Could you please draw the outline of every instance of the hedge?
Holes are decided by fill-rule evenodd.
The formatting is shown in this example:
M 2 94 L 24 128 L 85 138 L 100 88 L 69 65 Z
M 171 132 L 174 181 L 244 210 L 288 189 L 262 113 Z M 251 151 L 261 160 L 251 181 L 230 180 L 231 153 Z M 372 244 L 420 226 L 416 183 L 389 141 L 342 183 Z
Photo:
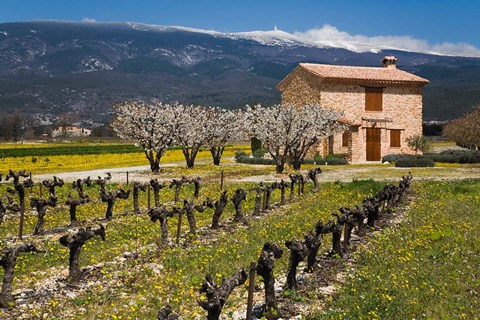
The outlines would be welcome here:
M 423 157 L 431 159 L 435 162 L 452 163 L 480 163 L 480 150 L 446 150 L 436 154 L 424 154 Z M 413 155 L 403 154 L 390 154 L 382 157 L 382 162 L 388 161 L 389 162 L 395 162 L 401 159 L 407 158 L 408 159 L 414 159 L 418 156 Z
M 271 159 L 259 158 L 252 157 L 252 158 L 247 155 L 243 155 L 235 158 L 236 162 L 240 163 L 249 164 L 275 165 L 276 164 L 275 160 Z M 344 165 L 348 164 L 347 160 L 340 158 L 331 158 L 329 159 L 306 159 L 301 163 L 306 164 L 329 165 Z
M 417 157 L 406 157 L 398 159 L 395 163 L 395 167 L 433 167 L 435 166 L 435 162 L 431 159 L 426 157 L 419 156 Z
M 404 154 L 388 154 L 390 155 L 386 155 L 382 158 L 382 162 L 391 162 L 389 163 L 395 162 L 400 159 L 403 158 L 414 158 L 415 156 L 416 155 Z

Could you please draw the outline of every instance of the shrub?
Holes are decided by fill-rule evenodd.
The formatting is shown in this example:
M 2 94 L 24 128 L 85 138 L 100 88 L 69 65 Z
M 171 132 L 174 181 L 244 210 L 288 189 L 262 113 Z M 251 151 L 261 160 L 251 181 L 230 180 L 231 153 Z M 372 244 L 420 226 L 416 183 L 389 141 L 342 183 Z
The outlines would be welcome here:
M 325 159 L 325 164 L 332 165 L 344 165 L 348 164 L 348 161 L 344 158 L 329 158 Z
M 264 158 L 264 156 L 268 151 L 264 149 L 257 149 L 257 150 L 253 152 L 253 157 L 256 158 Z
M 414 158 L 415 156 L 416 155 L 402 154 L 388 154 L 390 155 L 386 155 L 382 158 L 382 162 L 386 162 L 387 161 L 391 163 L 392 162 L 396 162 L 398 159 L 403 158 Z
M 425 158 L 429 158 L 435 162 L 452 163 L 480 163 L 480 151 L 476 150 L 446 150 L 436 154 L 437 153 L 425 154 L 422 156 Z M 392 154 L 386 155 L 382 158 L 382 162 L 388 161 L 389 162 L 395 162 L 402 158 L 406 158 L 413 159 L 417 156 L 413 155 Z
M 424 156 L 431 159 L 435 162 L 450 163 L 459 163 L 459 157 L 453 155 L 441 154 L 428 154 L 424 155 Z
M 419 151 L 426 152 L 429 148 L 429 143 L 427 139 L 423 136 L 418 134 L 407 138 L 406 140 L 407 144 L 411 149 L 415 151 L 415 156 Z
M 425 157 L 419 156 L 421 157 L 407 157 L 398 159 L 395 163 L 395 167 L 434 167 L 435 163 L 432 159 Z
M 251 148 L 253 153 L 258 150 L 261 149 L 262 149 L 262 141 L 255 137 L 252 137 L 251 140 Z
M 271 159 L 256 158 L 252 157 L 252 158 L 247 155 L 246 155 L 236 158 L 236 162 L 238 163 L 251 164 L 256 164 L 271 165 L 275 165 L 275 160 Z
M 328 155 L 327 155 L 326 159 L 333 159 L 344 158 L 344 156 L 336 154 L 330 154 Z
M 238 149 L 240 150 L 236 150 L 235 153 L 234 158 L 236 162 L 240 162 L 237 160 L 242 157 L 248 157 L 247 153 L 246 153 L 242 150 Z
M 458 159 L 458 163 L 480 163 L 480 150 L 445 150 L 440 153 L 440 155 L 449 155 L 454 157 Z

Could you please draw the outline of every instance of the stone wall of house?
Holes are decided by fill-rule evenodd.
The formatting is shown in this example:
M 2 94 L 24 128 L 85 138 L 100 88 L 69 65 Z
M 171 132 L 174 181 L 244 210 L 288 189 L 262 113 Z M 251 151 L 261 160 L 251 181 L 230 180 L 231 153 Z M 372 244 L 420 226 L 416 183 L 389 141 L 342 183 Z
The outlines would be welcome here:
M 374 126 L 381 129 L 381 155 L 414 153 L 407 145 L 406 139 L 416 134 L 422 134 L 422 87 L 402 86 L 389 86 L 384 88 L 383 95 L 383 110 L 379 112 L 365 111 L 365 88 L 359 85 L 351 84 L 322 83 L 318 77 L 302 69 L 298 68 L 287 80 L 282 86 L 282 104 L 294 104 L 299 107 L 310 104 L 316 104 L 342 112 L 346 118 L 356 123 L 363 123 L 358 127 L 350 127 L 351 134 L 348 147 L 342 147 L 342 134 L 336 135 L 334 139 L 334 152 L 342 154 L 351 153 L 348 160 L 354 163 L 366 161 L 366 128 Z M 401 148 L 390 148 L 390 129 L 396 129 L 401 130 Z M 328 147 L 323 144 L 318 146 L 317 150 L 324 155 L 328 151 Z M 384 122 L 370 122 L 362 120 L 362 118 L 375 119 L 388 119 Z
M 292 73 L 291 73 L 285 84 L 285 89 L 282 93 L 282 105 L 294 105 L 298 107 L 310 104 L 316 104 L 320 105 L 322 91 L 319 90 L 320 80 L 318 77 L 306 72 L 300 68 L 298 68 Z

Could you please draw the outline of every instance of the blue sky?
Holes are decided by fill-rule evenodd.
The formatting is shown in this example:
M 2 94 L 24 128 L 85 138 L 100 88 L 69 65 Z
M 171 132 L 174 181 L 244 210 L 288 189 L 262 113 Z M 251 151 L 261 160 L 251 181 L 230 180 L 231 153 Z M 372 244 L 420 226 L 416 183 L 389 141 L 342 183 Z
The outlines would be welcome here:
M 0 0 L 0 22 L 9 22 L 39 20 L 67 20 L 82 21 L 83 19 L 100 22 L 122 22 L 126 21 L 165 25 L 175 25 L 229 32 L 263 30 L 271 30 L 276 25 L 282 30 L 292 33 L 302 33 L 312 30 L 318 30 L 327 25 L 340 33 L 345 33 L 351 36 L 375 37 L 380 36 L 406 36 L 411 40 L 426 40 L 429 45 L 466 43 L 480 49 L 480 0 L 357 0 L 292 0 L 288 1 L 234 0 L 135 0 Z

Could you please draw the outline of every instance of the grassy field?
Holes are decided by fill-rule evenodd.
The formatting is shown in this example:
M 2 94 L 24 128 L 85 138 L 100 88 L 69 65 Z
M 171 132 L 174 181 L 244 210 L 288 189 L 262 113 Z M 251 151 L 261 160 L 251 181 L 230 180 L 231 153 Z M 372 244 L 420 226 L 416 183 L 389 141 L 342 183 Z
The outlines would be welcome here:
M 357 253 L 355 271 L 350 275 L 344 288 L 328 302 L 328 311 L 309 316 L 310 319 L 480 319 L 480 236 L 478 232 L 480 225 L 480 214 L 479 179 L 451 182 L 424 182 L 415 184 L 415 199 L 401 223 L 373 237 L 370 242 Z
M 235 210 L 230 200 L 221 219 L 222 229 L 210 230 L 212 208 L 196 215 L 199 235 L 189 236 L 187 220 L 183 219 L 180 243 L 175 245 L 175 234 L 178 221 L 177 216 L 169 219 L 170 246 L 161 247 L 159 223 L 152 223 L 146 214 L 132 214 L 132 199 L 116 201 L 113 220 L 104 220 L 106 205 L 99 200 L 98 186 L 87 187 L 85 191 L 93 201 L 78 207 L 77 216 L 82 226 L 105 224 L 107 236 L 105 242 L 95 239 L 85 243 L 79 263 L 88 269 L 87 276 L 77 285 L 68 285 L 63 279 L 67 276 L 68 250 L 57 241 L 64 231 L 35 237 L 29 235 L 36 222 L 35 212 L 27 213 L 25 220 L 25 240 L 34 241 L 46 254 L 21 254 L 15 271 L 14 290 L 27 292 L 33 289 L 36 296 L 26 295 L 25 301 L 9 311 L 0 310 L 0 319 L 16 319 L 23 317 L 33 319 L 154 319 L 160 308 L 168 304 L 184 319 L 205 319 L 206 314 L 196 303 L 201 296 L 198 291 L 206 273 L 210 273 L 218 280 L 257 260 L 264 241 L 271 241 L 281 245 L 287 240 L 298 240 L 312 230 L 317 220 L 326 221 L 340 206 L 360 204 L 362 199 L 377 192 L 388 181 L 397 182 L 408 169 L 394 170 L 387 165 L 323 167 L 325 176 L 333 176 L 332 182 L 322 182 L 319 192 L 314 193 L 310 183 L 301 199 L 296 197 L 288 206 L 275 209 L 260 217 L 250 217 L 254 203 L 254 192 L 249 193 L 243 209 L 249 217 L 249 227 L 231 222 Z M 417 178 L 435 176 L 439 169 L 426 168 L 413 171 L 416 178 L 412 188 L 413 202 L 408 203 L 401 221 L 370 236 L 367 242 L 358 248 L 352 266 L 348 265 L 347 280 L 333 296 L 320 297 L 315 286 L 292 294 L 281 294 L 283 304 L 302 304 L 306 306 L 300 313 L 307 319 L 478 319 L 480 283 L 480 241 L 478 231 L 480 224 L 480 180 L 436 181 L 422 181 Z M 274 167 L 237 165 L 232 163 L 220 168 L 208 164 L 208 151 L 199 155 L 200 164 L 190 171 L 182 166 L 168 168 L 154 178 L 165 178 L 200 175 L 204 178 L 198 204 L 207 197 L 217 200 L 220 192 L 218 180 L 220 170 L 224 170 L 226 178 L 273 174 Z M 57 166 L 43 168 L 41 160 L 32 163 L 31 157 L 23 157 L 32 172 L 56 172 L 132 165 L 138 161 L 142 165 L 146 164 L 143 153 L 90 155 L 78 156 L 85 164 L 69 167 L 76 156 L 48 156 Z M 71 186 L 65 186 L 58 191 L 59 206 L 48 210 L 45 226 L 47 230 L 63 229 L 69 224 L 68 207 L 64 204 Z M 229 299 L 223 313 L 226 319 L 232 318 L 245 305 L 247 284 L 236 289 Z M 16 237 L 18 230 L 18 215 L 8 214 L 0 227 L 0 241 L 2 245 Z M 289 256 L 287 251 L 276 263 L 275 275 L 279 280 L 285 277 Z M 230 198 L 236 188 L 252 189 L 258 182 L 240 182 L 226 179 Z M 181 202 L 173 203 L 173 189 L 165 188 L 161 190 L 161 201 L 181 207 Z M 184 162 L 180 150 L 171 150 L 165 156 L 165 162 Z M 337 178 L 350 169 L 358 177 L 343 183 Z M 182 188 L 180 199 L 193 197 L 193 186 L 189 185 Z M 0 173 L 12 168 L 26 168 L 17 162 L 10 167 L 0 161 Z M 140 204 L 145 212 L 148 200 L 147 193 L 140 192 Z M 330 250 L 330 237 L 325 237 L 320 254 Z M 444 170 L 467 170 L 473 166 L 451 166 Z M 27 189 L 27 198 L 38 194 L 39 188 Z M 0 184 L 0 196 L 5 196 L 8 184 Z M 225 154 L 230 158 L 237 147 L 231 147 Z M 120 185 L 107 184 L 107 190 L 116 190 Z M 272 202 L 279 202 L 279 192 L 274 192 Z M 259 292 L 255 302 L 261 303 L 262 296 Z
M 191 238 L 186 234 L 188 228 L 184 220 L 181 245 L 159 249 L 159 224 L 150 222 L 146 215 L 115 215 L 113 221 L 105 222 L 108 239 L 104 242 L 95 239 L 84 246 L 81 258 L 82 266 L 100 264 L 103 277 L 98 281 L 99 285 L 70 299 L 55 295 L 37 309 L 28 311 L 37 316 L 46 313 L 49 319 L 62 318 L 81 318 L 109 319 L 114 316 L 126 319 L 152 319 L 160 307 L 168 303 L 186 319 L 205 317 L 203 311 L 195 303 L 199 297 L 198 290 L 206 273 L 210 273 L 218 279 L 233 272 L 238 268 L 248 266 L 249 262 L 257 260 L 264 241 L 273 241 L 280 244 L 289 239 L 299 238 L 313 227 L 313 222 L 319 219 L 326 220 L 330 212 L 346 201 L 356 203 L 367 193 L 373 193 L 382 184 L 371 181 L 352 184 L 331 183 L 323 185 L 319 194 L 313 194 L 308 186 L 306 195 L 299 201 L 295 201 L 287 208 L 276 210 L 263 217 L 252 219 L 248 228 L 233 225 L 216 231 L 204 228 L 200 236 Z M 68 251 L 58 243 L 59 234 L 40 237 L 26 237 L 27 240 L 34 240 L 42 248 L 47 250 L 48 254 L 44 255 L 27 254 L 20 257 L 15 282 L 16 287 L 26 288 L 33 287 L 66 270 Z M 105 205 L 96 200 L 79 208 L 78 217 L 86 225 L 104 215 Z M 68 211 L 64 204 L 50 211 L 47 217 L 46 230 L 68 225 Z M 18 220 L 10 215 L 2 225 L 0 239 L 16 236 Z M 211 222 L 211 209 L 201 214 L 197 214 L 198 227 L 207 227 Z M 202 189 L 202 196 L 218 197 L 218 184 L 209 184 Z M 240 293 L 230 300 L 225 312 L 233 312 L 237 304 L 245 302 Z M 118 201 L 115 212 L 131 211 L 131 201 Z M 138 252 L 140 259 L 120 262 L 125 252 Z M 25 230 L 32 230 L 36 220 L 34 215 L 26 215 Z M 278 262 L 278 274 L 285 272 L 288 260 L 286 256 Z M 235 213 L 230 202 L 222 218 L 223 223 Z M 173 199 L 172 189 L 163 189 L 162 197 L 165 201 Z M 230 193 L 237 187 L 250 188 L 255 184 L 228 185 Z M 245 212 L 250 213 L 253 209 L 253 196 L 245 205 Z M 171 236 L 178 220 L 174 217 L 170 221 Z M 96 188 L 92 187 L 85 192 L 95 198 Z M 74 317 L 68 315 L 78 308 L 84 309 Z M 182 196 L 191 196 L 191 188 L 183 191 Z M 146 195 L 142 193 L 141 204 L 146 207 Z M 68 190 L 62 190 L 58 197 L 64 199 Z M 280 197 L 277 193 L 272 201 L 278 202 Z M 245 293 L 247 287 L 241 287 L 241 293 Z
M 52 145 L 49 147 L 26 148 L 0 149 L 0 173 L 8 172 L 9 169 L 25 170 L 33 174 L 66 172 L 92 170 L 96 169 L 138 166 L 148 166 L 149 164 L 142 150 L 132 145 L 121 145 L 114 144 L 102 146 L 63 146 Z M 166 151 L 160 163 L 181 163 L 185 161 L 182 152 L 177 148 L 173 148 Z M 247 148 L 244 146 L 228 146 L 224 152 L 224 158 L 233 157 L 235 150 Z M 211 158 L 210 150 L 204 149 L 198 153 L 197 158 L 199 160 Z M 2 150 L 12 150 L 4 153 L 11 155 L 3 157 Z M 43 150 L 39 155 L 34 155 L 36 150 Z

